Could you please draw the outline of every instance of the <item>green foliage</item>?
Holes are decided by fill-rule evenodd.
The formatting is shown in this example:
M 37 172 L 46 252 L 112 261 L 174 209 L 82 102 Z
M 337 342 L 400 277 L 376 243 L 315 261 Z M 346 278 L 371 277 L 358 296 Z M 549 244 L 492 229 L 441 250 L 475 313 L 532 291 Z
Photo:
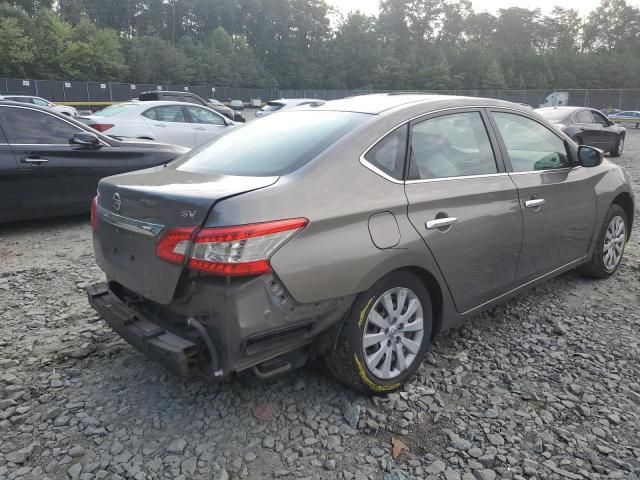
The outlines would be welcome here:
M 368 16 L 356 11 L 343 16 L 329 8 L 325 0 L 0 0 L 0 76 L 79 80 L 118 81 L 159 84 L 197 84 L 257 87 L 405 90 L 412 89 L 504 89 L 637 87 L 640 70 L 640 10 L 624 0 L 605 0 L 584 19 L 575 10 L 556 7 L 549 13 L 518 7 L 500 9 L 496 15 L 473 12 L 471 0 L 381 0 L 379 16 Z

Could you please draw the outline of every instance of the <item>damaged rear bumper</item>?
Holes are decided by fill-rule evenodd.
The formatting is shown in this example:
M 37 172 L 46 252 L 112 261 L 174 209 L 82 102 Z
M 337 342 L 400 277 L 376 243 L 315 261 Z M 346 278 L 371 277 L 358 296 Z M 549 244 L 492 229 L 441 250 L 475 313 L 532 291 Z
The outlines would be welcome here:
M 87 290 L 88 298 L 91 305 L 116 332 L 128 342 L 150 358 L 159 362 L 172 372 L 180 376 L 188 376 L 198 362 L 198 347 L 195 343 L 174 334 L 145 318 L 131 308 L 111 291 L 106 283 L 98 283 L 90 286 Z

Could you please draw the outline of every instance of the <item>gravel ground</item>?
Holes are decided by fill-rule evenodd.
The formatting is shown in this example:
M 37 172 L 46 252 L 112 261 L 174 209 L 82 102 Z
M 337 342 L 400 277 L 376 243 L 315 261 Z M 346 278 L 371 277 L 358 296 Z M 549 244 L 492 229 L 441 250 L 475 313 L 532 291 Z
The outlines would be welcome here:
M 458 480 L 640 478 L 640 309 L 640 219 L 636 213 L 635 231 L 618 274 L 605 281 L 586 280 L 571 271 L 439 337 L 414 380 L 401 393 L 368 399 L 339 386 L 323 369 L 310 366 L 265 385 L 248 376 L 218 386 L 202 382 L 177 380 L 116 336 L 88 306 L 83 290 L 91 282 L 103 279 L 93 261 L 88 219 L 75 218 L 0 227 L 0 348 L 0 479 L 177 479 L 289 478 L 401 480 L 411 478 Z M 640 131 L 630 130 L 625 155 L 616 161 L 627 168 L 640 186 Z M 405 444 L 395 461 L 392 455 L 392 437 Z

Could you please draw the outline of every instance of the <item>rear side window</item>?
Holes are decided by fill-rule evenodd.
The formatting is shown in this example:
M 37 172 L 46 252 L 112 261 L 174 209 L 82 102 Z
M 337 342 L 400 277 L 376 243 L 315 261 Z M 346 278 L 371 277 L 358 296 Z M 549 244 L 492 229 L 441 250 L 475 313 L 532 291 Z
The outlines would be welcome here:
M 388 175 L 401 181 L 403 177 L 408 127 L 407 125 L 403 125 L 387 135 L 371 148 L 364 156 L 365 160 L 373 166 Z
M 526 172 L 570 167 L 570 163 L 565 144 L 558 136 L 542 125 L 528 118 L 515 114 L 500 112 L 492 112 L 506 147 L 512 167 L 514 172 Z
M 218 137 L 213 141 L 191 151 L 174 164 L 178 170 L 213 174 L 247 176 L 272 176 L 285 175 L 294 171 L 306 164 L 351 131 L 371 118 L 371 115 L 361 113 L 328 111 L 293 111 L 284 111 L 281 115 L 267 116 L 260 120 L 232 129 Z
M 479 112 L 466 112 L 446 115 L 429 119 L 416 124 L 412 128 L 409 179 L 432 179 L 497 173 L 497 165 L 485 125 Z
M 576 123 L 581 124 L 589 124 L 593 123 L 592 117 L 590 112 L 585 110 L 581 111 L 579 111 L 576 115 Z
M 184 115 L 183 108 L 179 105 L 171 105 L 167 106 L 163 106 L 155 108 L 155 113 L 159 121 L 170 122 L 178 122 L 183 123 L 187 121 Z
M 158 120 L 158 118 L 155 107 L 151 109 L 147 110 L 141 114 L 143 116 L 152 120 Z
M 43 112 L 25 108 L 4 108 L 3 113 L 6 121 L 7 133 L 11 143 L 16 144 L 68 144 L 70 139 L 75 133 L 82 132 L 83 130 L 61 119 Z

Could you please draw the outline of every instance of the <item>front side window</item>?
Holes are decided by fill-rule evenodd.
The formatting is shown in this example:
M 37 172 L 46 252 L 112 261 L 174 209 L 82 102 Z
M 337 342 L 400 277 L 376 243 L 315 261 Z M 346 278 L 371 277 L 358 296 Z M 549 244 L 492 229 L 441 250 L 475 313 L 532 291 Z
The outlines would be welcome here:
M 175 168 L 186 171 L 224 175 L 251 176 L 274 176 L 285 175 L 294 171 L 306 164 L 354 129 L 373 116 L 361 113 L 330 111 L 293 111 L 283 111 L 281 115 L 267 116 L 260 120 L 232 129 L 208 143 L 191 151 L 175 162 Z
M 403 125 L 387 135 L 371 148 L 364 157 L 366 161 L 386 174 L 400 181 L 403 177 L 407 138 L 408 129 L 408 125 Z
M 581 124 L 589 124 L 593 123 L 593 122 L 590 111 L 584 110 L 583 111 L 579 111 L 576 115 L 576 123 Z
M 598 112 L 593 111 L 595 112 L 591 112 L 593 116 L 595 123 L 599 124 L 603 126 L 608 126 L 609 122 L 603 115 Z
M 479 112 L 467 112 L 446 115 L 426 120 L 412 126 L 409 174 L 409 179 L 432 179 L 497 173 L 497 167 L 494 155 L 485 125 Z
M 157 118 L 159 121 L 170 122 L 176 122 L 185 123 L 186 121 L 182 107 L 179 105 L 170 105 L 168 106 L 160 106 L 155 109 Z
M 76 133 L 84 131 L 67 122 L 49 114 L 31 109 L 25 108 L 4 108 L 2 109 L 7 125 L 7 133 L 11 143 L 16 144 L 68 144 L 70 139 Z
M 565 144 L 561 138 L 542 125 L 526 117 L 514 114 L 501 112 L 492 112 L 506 147 L 512 167 L 514 172 L 525 172 L 569 167 L 571 165 Z
M 206 124 L 215 125 L 225 125 L 224 120 L 220 116 L 202 108 L 189 106 L 184 108 L 186 108 L 189 114 L 192 123 Z

